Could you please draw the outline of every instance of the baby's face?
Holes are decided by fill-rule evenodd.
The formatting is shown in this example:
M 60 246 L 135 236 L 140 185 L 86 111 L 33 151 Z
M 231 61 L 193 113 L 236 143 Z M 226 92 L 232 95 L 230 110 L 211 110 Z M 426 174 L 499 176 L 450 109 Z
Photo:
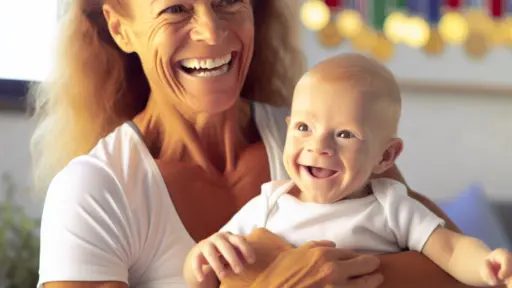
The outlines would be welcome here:
M 372 97 L 364 96 L 364 89 L 355 89 L 344 83 L 324 83 L 316 77 L 306 76 L 300 81 L 295 90 L 291 114 L 288 120 L 288 130 L 284 154 L 284 164 L 290 176 L 301 191 L 301 199 L 311 202 L 322 203 L 332 203 L 340 200 L 363 189 L 375 167 L 381 160 L 385 147 L 382 135 L 379 131 L 379 123 L 375 105 Z

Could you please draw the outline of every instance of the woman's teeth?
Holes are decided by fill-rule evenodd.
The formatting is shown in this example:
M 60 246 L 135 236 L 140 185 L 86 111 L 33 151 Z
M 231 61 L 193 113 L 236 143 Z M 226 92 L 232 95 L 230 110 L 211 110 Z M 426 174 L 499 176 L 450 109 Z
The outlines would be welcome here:
M 224 74 L 229 70 L 232 58 L 231 53 L 229 53 L 221 57 L 209 59 L 197 59 L 193 58 L 180 61 L 181 66 L 185 72 L 191 75 L 199 77 L 212 77 Z

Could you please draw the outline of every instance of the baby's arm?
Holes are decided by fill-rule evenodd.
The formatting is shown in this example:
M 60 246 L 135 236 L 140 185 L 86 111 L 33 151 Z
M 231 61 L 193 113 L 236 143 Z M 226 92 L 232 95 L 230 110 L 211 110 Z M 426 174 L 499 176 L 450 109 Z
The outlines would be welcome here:
M 254 252 L 251 246 L 243 236 L 235 235 L 228 232 L 218 232 L 196 244 L 192 250 L 188 253 L 183 273 L 186 281 L 189 287 L 218 287 L 219 283 L 216 279 L 222 279 L 227 275 L 232 273 L 239 274 L 248 265 L 254 263 L 255 259 Z
M 475 238 L 469 237 L 456 233 L 444 228 L 438 227 L 432 234 L 425 244 L 422 253 L 424 254 L 448 273 L 458 280 L 468 285 L 479 286 L 495 285 L 499 283 L 503 283 L 512 277 L 511 256 L 505 249 L 499 249 L 491 252 L 489 248 L 481 241 Z
M 253 251 L 243 236 L 248 234 L 256 225 L 254 219 L 262 209 L 263 200 L 260 195 L 251 200 L 235 214 L 229 222 L 216 233 L 194 246 L 188 254 L 183 267 L 183 276 L 189 287 L 206 288 L 215 287 L 219 287 L 219 278 L 222 278 L 228 271 L 233 270 L 237 274 L 242 270 L 247 263 L 252 263 L 255 259 Z

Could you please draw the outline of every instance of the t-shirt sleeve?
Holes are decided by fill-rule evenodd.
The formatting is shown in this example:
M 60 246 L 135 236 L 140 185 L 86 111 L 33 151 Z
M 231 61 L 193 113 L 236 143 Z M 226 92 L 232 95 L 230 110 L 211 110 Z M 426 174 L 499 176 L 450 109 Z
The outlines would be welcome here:
M 246 236 L 250 234 L 252 230 L 260 226 L 265 212 L 264 200 L 262 196 L 258 195 L 252 199 L 245 205 L 232 217 L 228 223 L 221 228 L 220 232 L 229 232 L 237 235 Z
M 73 161 L 54 178 L 49 187 L 45 201 L 42 217 L 40 236 L 40 247 L 39 288 L 44 283 L 54 281 L 119 281 L 128 283 L 128 268 L 130 264 L 130 246 L 129 213 L 128 205 L 121 188 L 112 173 L 99 162 L 88 159 L 78 159 Z
M 436 215 L 418 201 L 408 196 L 404 185 L 397 182 L 391 185 L 391 189 L 386 195 L 387 200 L 385 206 L 389 225 L 398 243 L 401 248 L 421 252 L 426 242 L 435 229 L 445 224 L 444 220 Z

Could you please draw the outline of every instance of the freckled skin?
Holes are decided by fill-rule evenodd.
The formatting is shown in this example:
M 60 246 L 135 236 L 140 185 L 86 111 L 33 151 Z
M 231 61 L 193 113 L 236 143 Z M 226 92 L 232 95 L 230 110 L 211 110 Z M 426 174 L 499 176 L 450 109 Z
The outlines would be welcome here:
M 238 98 L 252 57 L 254 41 L 254 28 L 252 8 L 248 0 L 233 4 L 226 4 L 222 1 L 215 0 L 179 1 L 155 1 L 153 6 L 148 6 L 147 1 L 139 1 L 131 0 L 133 16 L 127 23 L 127 31 L 140 58 L 144 69 L 153 91 L 167 96 L 159 101 L 172 101 L 174 105 L 178 105 L 180 110 L 190 110 L 190 112 L 200 112 L 217 113 L 223 111 L 232 106 Z M 210 58 L 222 56 L 235 50 L 238 58 L 234 67 L 234 78 L 227 81 L 198 81 L 183 74 L 179 68 L 179 60 L 191 58 Z

